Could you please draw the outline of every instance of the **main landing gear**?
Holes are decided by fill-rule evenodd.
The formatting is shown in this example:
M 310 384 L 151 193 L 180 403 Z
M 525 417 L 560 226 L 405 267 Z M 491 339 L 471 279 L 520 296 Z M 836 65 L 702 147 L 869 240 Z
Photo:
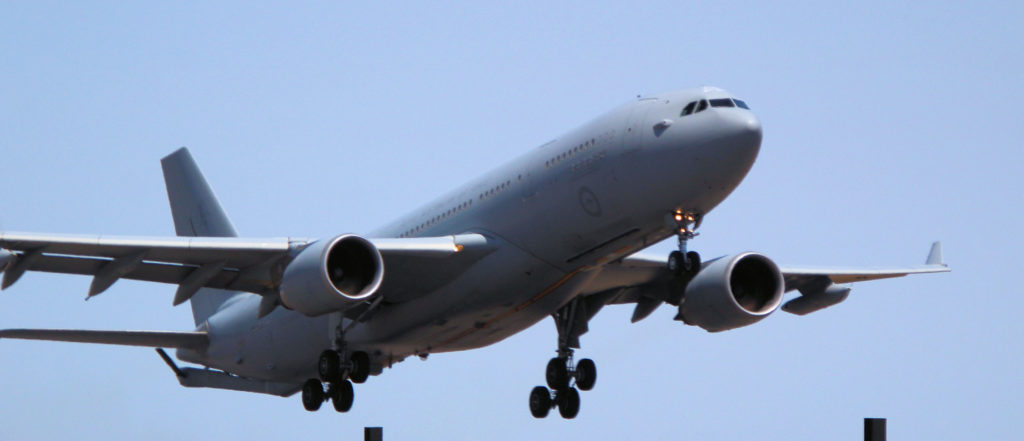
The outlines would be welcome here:
M 546 369 L 547 386 L 535 386 L 530 394 L 529 403 L 531 414 L 537 418 L 545 418 L 551 409 L 557 407 L 561 416 L 567 419 L 576 418 L 580 408 L 580 396 L 578 390 L 587 391 L 593 389 L 597 376 L 596 365 L 591 359 L 581 359 L 574 367 L 570 350 L 568 358 L 555 357 L 550 360 Z
M 317 411 L 324 401 L 330 400 L 337 412 L 346 412 L 351 409 L 354 399 L 353 383 L 361 384 L 368 378 L 370 367 L 370 361 L 367 353 L 359 351 L 350 353 L 347 357 L 343 357 L 338 351 L 326 350 L 320 356 L 317 368 L 319 379 L 309 379 L 304 383 L 302 391 L 302 402 L 307 411 Z M 324 386 L 325 382 L 328 388 L 325 393 Z
M 678 240 L 678 250 L 670 253 L 667 264 L 669 271 L 677 276 L 688 280 L 693 278 L 701 268 L 701 257 L 696 251 L 687 251 L 687 242 L 699 234 L 695 230 L 701 225 L 702 215 L 691 211 L 675 210 L 672 214 L 672 219 L 675 225 L 675 230 Z
M 573 348 L 579 348 L 578 336 L 587 331 L 586 325 L 590 315 L 586 310 L 586 304 L 577 298 L 553 314 L 559 334 L 558 356 L 549 360 L 545 373 L 547 386 L 537 386 L 532 389 L 529 398 L 529 406 L 532 415 L 537 418 L 545 418 L 551 409 L 557 407 L 561 416 L 567 419 L 576 418 L 580 408 L 580 399 L 579 390 L 588 391 L 594 387 L 597 377 L 596 363 L 589 359 L 582 359 L 575 363 L 573 361 Z

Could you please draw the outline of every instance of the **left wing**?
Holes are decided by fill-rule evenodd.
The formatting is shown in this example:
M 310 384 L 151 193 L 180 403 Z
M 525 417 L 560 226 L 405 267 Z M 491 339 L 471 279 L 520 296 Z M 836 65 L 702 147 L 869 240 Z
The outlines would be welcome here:
M 6 338 L 105 344 L 151 347 L 161 347 L 184 348 L 200 351 L 205 351 L 209 343 L 208 335 L 204 332 L 145 331 L 111 331 L 89 330 L 51 329 L 2 329 L 0 333 L 0 339 Z
M 781 309 L 801 316 L 835 304 L 846 298 L 851 289 L 841 284 L 898 277 L 915 274 L 947 272 L 951 269 L 943 262 L 941 242 L 935 242 L 924 265 L 902 267 L 880 268 L 809 267 L 778 265 L 785 281 L 785 292 L 799 290 L 802 295 L 786 303 Z M 632 321 L 636 322 L 646 317 L 663 302 L 678 304 L 682 288 L 668 270 L 664 260 L 638 254 L 603 267 L 600 274 L 584 289 L 583 295 L 610 294 L 610 303 L 636 303 Z
M 248 292 L 266 296 L 275 295 L 283 267 L 294 254 L 314 242 L 307 239 L 283 238 L 260 239 L 224 237 L 120 237 L 23 233 L 0 233 L 0 269 L 3 273 L 2 289 L 11 286 L 27 271 L 37 271 L 89 275 L 94 277 L 87 295 L 92 296 L 100 294 L 121 278 L 179 285 L 174 304 L 182 303 L 202 287 L 206 287 Z M 464 253 L 479 256 L 478 252 L 489 252 L 492 244 L 481 234 L 464 234 L 441 237 L 368 239 L 380 252 L 388 270 L 396 269 L 395 274 L 387 275 L 381 294 L 389 301 L 406 300 L 411 294 L 401 288 L 413 282 L 430 283 L 434 280 L 423 280 L 415 269 L 437 267 L 428 263 L 439 260 L 448 264 L 448 273 L 456 273 L 462 265 L 453 265 L 445 258 Z

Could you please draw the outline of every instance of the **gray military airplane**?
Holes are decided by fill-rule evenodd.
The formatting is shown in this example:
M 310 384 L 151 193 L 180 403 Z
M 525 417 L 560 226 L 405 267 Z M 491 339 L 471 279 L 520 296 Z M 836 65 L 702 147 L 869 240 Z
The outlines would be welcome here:
M 289 396 L 301 391 L 303 406 L 313 412 L 328 400 L 341 413 L 352 408 L 354 385 L 408 357 L 472 349 L 494 344 L 550 316 L 557 323 L 557 354 L 545 367 L 546 386 L 536 386 L 528 396 L 531 415 L 543 419 L 555 407 L 564 418 L 575 418 L 580 408 L 580 393 L 595 386 L 597 370 L 592 359 L 572 359 L 589 320 L 607 304 L 633 304 L 632 322 L 643 319 L 665 302 L 679 309 L 675 319 L 714 333 L 751 325 L 780 309 L 801 316 L 846 300 L 850 282 L 949 271 L 935 242 L 924 265 L 898 268 L 816 268 L 780 266 L 762 254 L 743 252 L 706 261 L 687 248 L 703 218 L 738 186 L 756 160 L 762 138 L 761 125 L 746 103 L 721 89 L 706 87 L 641 98 L 618 108 L 502 166 L 367 235 L 344 234 L 315 240 L 292 238 L 240 238 L 187 149 L 181 148 L 161 161 L 177 237 L 131 237 L 0 232 L 1 288 L 8 288 L 28 270 L 92 275 L 88 296 L 97 296 L 121 278 L 177 284 L 173 305 L 190 302 L 196 327 L 192 332 L 10 329 L 0 331 L 0 337 L 155 347 L 183 386 L 215 388 Z M 674 235 L 680 248 L 663 260 L 640 256 L 636 252 Z M 205 368 L 179 367 L 162 348 L 177 348 L 176 358 Z M 796 290 L 800 294 L 782 305 L 784 293 Z

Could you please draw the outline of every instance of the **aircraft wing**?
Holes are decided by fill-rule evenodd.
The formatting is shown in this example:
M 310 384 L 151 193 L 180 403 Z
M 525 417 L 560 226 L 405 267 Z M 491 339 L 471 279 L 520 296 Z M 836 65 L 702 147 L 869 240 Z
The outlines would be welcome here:
M 183 237 L 133 237 L 66 235 L 0 232 L 0 269 L 4 273 L 1 288 L 5 289 L 14 283 L 27 271 L 37 271 L 89 275 L 94 277 L 88 293 L 90 297 L 101 293 L 121 278 L 179 285 L 174 304 L 184 302 L 198 289 L 206 287 L 248 292 L 263 295 L 275 294 L 282 268 L 295 253 L 313 242 L 307 239 L 283 238 Z M 463 253 L 479 256 L 475 251 L 490 250 L 487 238 L 477 233 L 439 237 L 367 239 L 378 248 L 385 262 L 385 283 L 382 292 L 387 301 L 400 301 L 411 295 L 403 287 L 415 282 L 421 275 L 417 269 L 430 269 L 429 262 Z
M 66 329 L 2 329 L 0 333 L 0 339 L 6 338 L 105 344 L 151 347 L 162 347 L 185 348 L 201 351 L 206 349 L 209 342 L 207 334 L 203 332 L 143 331 L 70 330 Z
M 602 294 L 611 298 L 607 303 L 637 303 L 633 318 L 634 322 L 647 316 L 663 302 L 677 304 L 681 298 L 680 292 L 683 288 L 668 270 L 665 260 L 641 254 L 637 254 L 604 266 L 601 272 L 583 291 L 584 295 Z M 844 299 L 850 289 L 837 285 L 865 281 L 899 277 L 915 274 L 947 272 L 951 269 L 943 263 L 941 242 L 935 242 L 924 265 L 900 267 L 876 267 L 866 268 L 794 266 L 778 265 L 785 281 L 785 292 L 799 290 L 802 294 L 819 293 L 836 286 L 834 294 Z M 783 310 L 803 315 L 799 309 L 783 306 Z

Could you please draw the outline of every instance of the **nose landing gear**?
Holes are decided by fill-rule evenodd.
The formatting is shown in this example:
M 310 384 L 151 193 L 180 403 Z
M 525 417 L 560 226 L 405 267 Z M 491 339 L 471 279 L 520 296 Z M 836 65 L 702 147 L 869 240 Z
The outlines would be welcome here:
M 698 235 L 696 231 L 702 221 L 702 215 L 692 211 L 677 210 L 671 214 L 678 241 L 678 250 L 670 253 L 667 264 L 669 271 L 675 275 L 689 280 L 699 272 L 701 265 L 700 255 L 694 251 L 687 251 L 687 242 Z

